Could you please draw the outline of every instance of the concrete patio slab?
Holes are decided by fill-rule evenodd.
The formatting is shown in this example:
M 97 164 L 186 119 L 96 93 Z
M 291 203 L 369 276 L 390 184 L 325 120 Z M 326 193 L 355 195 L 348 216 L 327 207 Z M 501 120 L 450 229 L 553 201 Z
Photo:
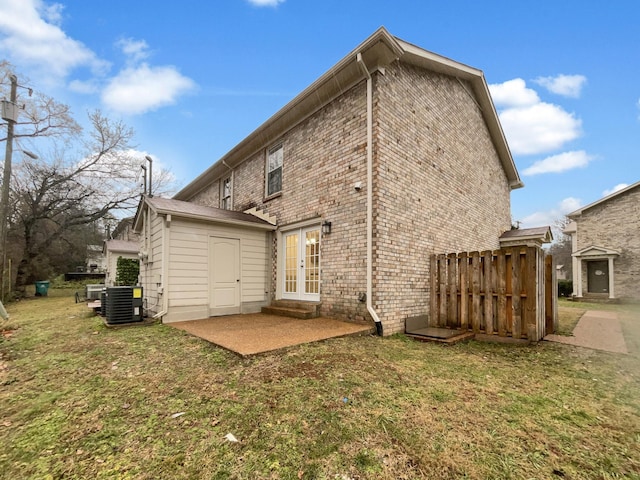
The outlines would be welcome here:
M 594 311 L 587 311 L 580 319 L 573 332 L 573 336 L 549 335 L 545 336 L 543 340 L 617 353 L 628 353 L 620 322 L 619 321 L 616 312 L 592 310 Z
M 166 324 L 172 327 L 182 330 L 243 356 L 247 356 L 276 350 L 301 344 L 350 335 L 362 335 L 375 332 L 373 326 L 345 322 L 325 317 L 303 320 L 275 315 L 261 314 L 244 314 L 215 317 L 199 320 L 177 322 Z

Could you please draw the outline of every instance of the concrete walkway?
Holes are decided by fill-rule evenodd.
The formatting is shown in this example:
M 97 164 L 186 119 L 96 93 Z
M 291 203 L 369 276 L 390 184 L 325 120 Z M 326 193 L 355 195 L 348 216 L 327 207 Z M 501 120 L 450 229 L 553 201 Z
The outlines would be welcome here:
M 583 347 L 615 353 L 628 353 L 621 326 L 616 313 L 608 311 L 594 311 L 587 311 L 580 319 L 573 332 L 573 336 L 551 335 L 544 336 L 544 340 Z

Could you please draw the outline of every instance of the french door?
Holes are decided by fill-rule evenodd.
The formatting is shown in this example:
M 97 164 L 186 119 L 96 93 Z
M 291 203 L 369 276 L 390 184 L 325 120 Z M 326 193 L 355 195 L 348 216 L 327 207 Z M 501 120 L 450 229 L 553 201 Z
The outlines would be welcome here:
M 311 301 L 320 301 L 320 226 L 315 226 L 291 231 L 283 234 L 284 252 L 284 260 L 282 294 L 284 299 Z

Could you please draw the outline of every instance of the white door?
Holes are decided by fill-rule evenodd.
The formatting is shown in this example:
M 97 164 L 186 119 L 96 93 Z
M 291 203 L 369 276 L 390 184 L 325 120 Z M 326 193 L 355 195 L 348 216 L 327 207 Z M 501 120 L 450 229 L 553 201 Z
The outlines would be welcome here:
M 320 301 L 320 226 L 295 230 L 283 234 L 284 250 L 283 286 L 282 290 L 284 299 L 289 299 L 311 301 Z
M 240 243 L 239 239 L 226 238 L 220 237 L 210 237 L 210 299 L 210 315 L 214 316 L 240 313 Z

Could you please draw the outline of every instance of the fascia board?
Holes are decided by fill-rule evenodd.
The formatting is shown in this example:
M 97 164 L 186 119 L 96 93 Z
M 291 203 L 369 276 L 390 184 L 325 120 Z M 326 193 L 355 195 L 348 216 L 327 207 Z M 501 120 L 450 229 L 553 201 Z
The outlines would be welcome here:
M 400 56 L 403 52 L 398 42 L 384 27 L 380 27 L 377 31 L 294 98 L 220 159 L 172 197 L 178 200 L 187 200 L 228 171 L 227 165 L 233 168 L 258 151 L 277 141 L 283 134 L 299 122 L 363 79 L 361 70 L 356 61 L 357 53 L 362 53 L 366 64 L 372 69 L 385 64 Z

